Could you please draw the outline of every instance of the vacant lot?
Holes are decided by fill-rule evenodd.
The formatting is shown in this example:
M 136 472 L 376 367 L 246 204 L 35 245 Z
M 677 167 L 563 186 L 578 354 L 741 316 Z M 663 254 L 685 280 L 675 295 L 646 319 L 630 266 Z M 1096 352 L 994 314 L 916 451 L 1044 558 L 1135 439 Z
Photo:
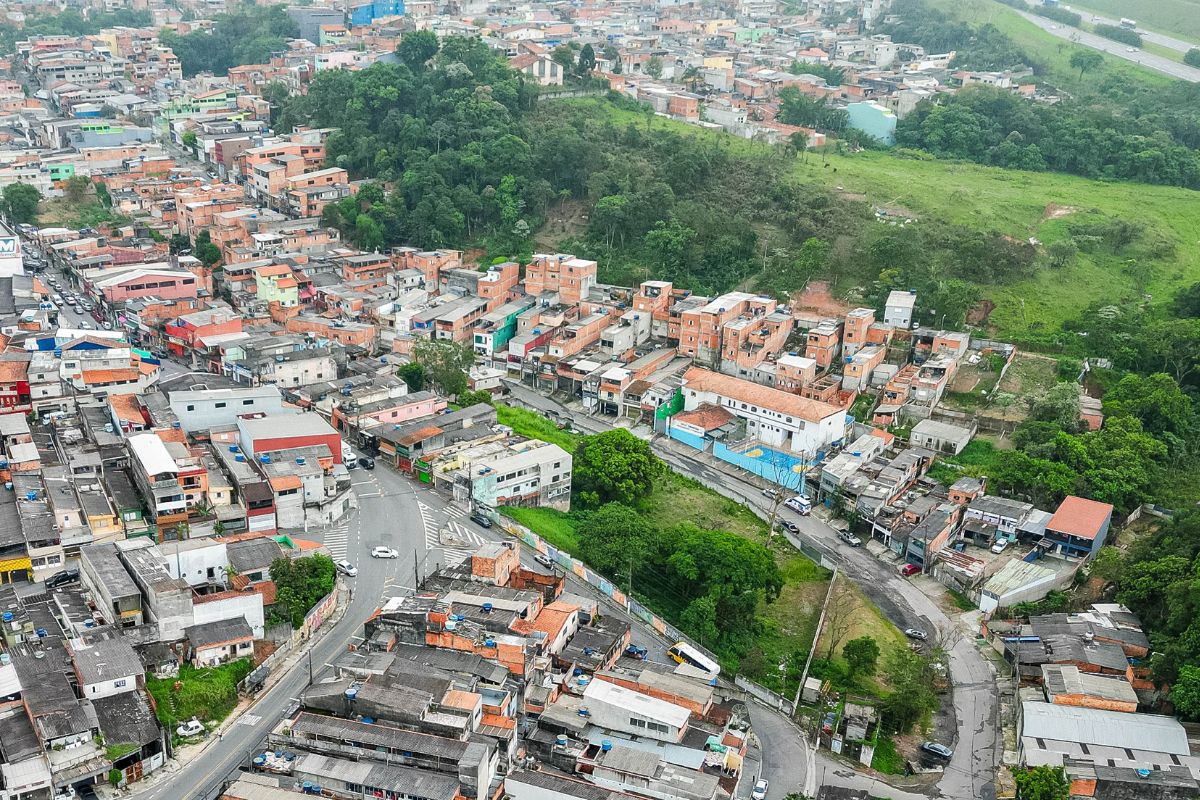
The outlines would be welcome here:
M 792 162 L 796 177 L 861 195 L 877 206 L 902 206 L 918 215 L 1047 242 L 1063 237 L 1073 214 L 1094 211 L 1143 224 L 1149 237 L 1154 232 L 1176 243 L 1175 253 L 1157 261 L 1147 290 L 1156 302 L 1167 301 L 1177 289 L 1200 279 L 1200 203 L 1200 192 L 1171 187 L 1095 181 L 1059 173 L 1017 171 L 937 159 L 922 153 L 895 151 L 866 151 L 854 154 L 829 153 Z M 981 295 L 996 305 L 987 322 L 992 334 L 1007 341 L 1054 330 L 1096 302 L 1122 303 L 1139 297 L 1121 256 L 1099 251 L 1079 254 L 1074 264 L 1063 269 L 1044 269 L 1030 279 L 1010 283 L 980 286 Z M 1003 6 L 988 0 L 963 0 L 963 16 L 974 21 L 987 19 L 1030 34 L 1038 55 L 1052 57 L 1056 76 L 1060 60 L 1066 73 L 1072 47 L 1043 32 Z M 718 137 L 733 152 L 765 152 L 770 146 L 666 119 L 621 110 L 604 101 L 586 99 L 565 101 L 583 105 L 619 124 L 650 125 L 692 135 Z M 1155 81 L 1143 71 L 1114 64 L 1105 71 L 1124 80 Z
M 148 675 L 146 679 L 146 687 L 155 699 L 156 714 L 161 724 L 172 732 L 179 722 L 196 718 L 203 722 L 215 723 L 224 719 L 235 707 L 238 699 L 237 685 L 253 669 L 249 659 L 243 659 L 214 668 L 196 669 L 186 664 L 182 666 L 177 678 L 161 679 Z

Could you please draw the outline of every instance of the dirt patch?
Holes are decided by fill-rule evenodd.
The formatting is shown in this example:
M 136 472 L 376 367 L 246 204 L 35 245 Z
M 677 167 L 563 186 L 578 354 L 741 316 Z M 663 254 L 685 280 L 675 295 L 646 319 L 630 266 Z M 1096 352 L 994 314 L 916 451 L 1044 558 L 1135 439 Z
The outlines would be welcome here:
M 1050 203 L 1045 208 L 1043 215 L 1043 220 L 1052 220 L 1067 216 L 1078 211 L 1077 207 L 1061 205 L 1054 203 Z
M 996 308 L 996 304 L 989 299 L 984 298 L 974 307 L 967 312 L 966 319 L 967 323 L 973 325 L 981 325 L 985 324 L 991 313 Z
M 537 233 L 536 242 L 540 248 L 553 251 L 559 242 L 571 239 L 581 238 L 586 232 L 588 225 L 587 205 L 580 200 L 553 201 L 546 212 L 546 220 Z
M 850 310 L 851 306 L 835 299 L 830 291 L 830 283 L 825 281 L 811 281 L 802 292 L 794 296 L 791 303 L 793 311 L 812 311 L 822 315 L 841 316 Z
M 1057 361 L 1053 358 L 1033 353 L 1019 352 L 1015 356 L 1000 386 L 1000 391 L 1017 395 L 1021 397 L 1041 395 L 1057 384 Z

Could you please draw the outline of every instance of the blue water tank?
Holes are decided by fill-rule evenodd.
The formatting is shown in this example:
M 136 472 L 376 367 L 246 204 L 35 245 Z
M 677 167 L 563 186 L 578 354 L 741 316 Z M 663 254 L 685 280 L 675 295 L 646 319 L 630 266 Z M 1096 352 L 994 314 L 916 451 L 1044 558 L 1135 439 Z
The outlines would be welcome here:
M 240 450 L 239 449 L 238 445 L 234 444 L 236 445 L 230 445 L 229 448 L 229 452 L 232 453 L 236 453 Z
M 11 622 L 14 616 L 12 612 L 3 612 L 2 618 L 4 622 Z
M 489 639 L 485 640 L 485 647 L 486 647 L 490 648 L 495 647 L 495 643 L 493 639 Z
M 602 752 L 610 752 L 613 746 L 610 740 L 603 740 L 601 744 L 601 748 Z
M 42 628 L 36 628 L 36 635 L 40 638 L 44 638 L 48 635 L 46 629 Z
M 493 609 L 493 604 L 489 602 L 485 602 L 482 606 L 483 613 L 491 613 Z

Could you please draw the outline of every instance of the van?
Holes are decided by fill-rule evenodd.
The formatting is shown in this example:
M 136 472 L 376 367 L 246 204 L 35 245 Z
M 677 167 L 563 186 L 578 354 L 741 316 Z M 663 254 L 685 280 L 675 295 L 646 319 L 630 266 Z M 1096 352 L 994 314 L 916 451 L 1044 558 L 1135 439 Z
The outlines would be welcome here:
M 811 513 L 811 502 L 808 498 L 801 495 L 797 495 L 785 501 L 785 506 L 801 515 L 807 515 Z

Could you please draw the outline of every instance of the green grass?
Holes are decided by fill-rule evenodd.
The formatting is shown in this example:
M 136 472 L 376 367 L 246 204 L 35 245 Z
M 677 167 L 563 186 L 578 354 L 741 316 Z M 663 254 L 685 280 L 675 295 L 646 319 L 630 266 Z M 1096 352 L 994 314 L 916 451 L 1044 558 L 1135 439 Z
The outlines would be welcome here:
M 115 761 L 128 754 L 138 749 L 141 746 L 137 744 L 117 744 L 113 745 L 108 745 L 105 749 L 106 758 L 110 761 Z
M 1021 239 L 1035 237 L 1046 243 L 1065 236 L 1070 216 L 1091 210 L 1140 223 L 1175 243 L 1175 254 L 1155 261 L 1154 275 L 1146 290 L 1163 303 L 1179 288 L 1200 279 L 1200 192 L 1173 187 L 1097 181 L 1058 173 L 1018 171 L 938 159 L 910 151 L 867 151 L 855 154 L 813 152 L 793 163 L 795 177 L 866 197 L 871 204 L 902 207 L 917 215 L 1002 233 Z M 1060 269 L 1044 269 L 1031 278 L 1005 284 L 980 286 L 981 296 L 997 304 L 988 322 L 992 335 L 1008 340 L 1022 340 L 1056 329 L 1095 302 L 1121 304 L 1138 297 L 1133 281 L 1123 268 L 1126 255 L 1103 252 L 1080 253 L 1073 265 Z M 770 146 L 654 116 L 649 125 L 686 134 L 719 138 L 733 153 L 768 153 Z M 646 117 L 593 99 L 554 101 L 580 104 L 618 124 L 647 124 Z M 967 12 L 980 7 L 1008 12 L 997 17 L 1043 33 L 1005 7 L 987 0 L 963 0 Z M 1110 69 L 1130 80 L 1155 81 L 1153 75 L 1115 65 Z M 1055 61 L 1067 64 L 1071 45 L 1063 53 L 1050 49 Z M 1055 208 L 1069 209 L 1065 217 L 1054 218 L 1048 213 Z
M 237 685 L 253 669 L 250 659 L 241 659 L 218 667 L 197 669 L 188 664 L 182 666 L 177 678 L 160 679 L 147 674 L 146 687 L 155 700 L 156 714 L 161 724 L 173 732 L 178 723 L 195 717 L 204 722 L 220 722 L 235 708 L 238 699 Z M 177 693 L 173 687 L 177 682 L 182 685 Z
M 947 593 L 950 598 L 956 607 L 963 611 L 973 611 L 977 606 L 965 595 L 961 592 L 952 588 L 947 587 Z
M 887 737 L 881 737 L 877 743 L 874 751 L 871 766 L 876 771 L 889 775 L 901 775 L 906 773 L 906 763 L 904 758 L 898 753 L 892 740 Z
M 533 531 L 555 547 L 573 554 L 578 551 L 579 543 L 576 534 L 576 520 L 572 515 L 550 508 L 500 507 L 499 512 Z
M 1155 0 L 1151 4 L 1140 0 L 1072 0 L 1072 8 L 1077 12 L 1085 15 L 1085 19 L 1091 18 L 1084 12 L 1091 11 L 1116 19 L 1126 17 L 1136 19 L 1139 29 L 1154 30 L 1191 41 L 1200 42 L 1200 4 L 1191 0 Z
M 497 420 L 499 424 L 511 427 L 516 434 L 555 444 L 572 453 L 583 436 L 560 428 L 553 422 L 539 414 L 522 408 L 500 405 L 497 409 Z
M 702 528 L 725 530 L 761 543 L 765 541 L 767 530 L 764 522 L 745 506 L 718 494 L 694 480 L 668 469 L 659 479 L 654 492 L 644 501 L 642 510 L 656 526 L 669 527 L 685 522 L 690 522 Z

